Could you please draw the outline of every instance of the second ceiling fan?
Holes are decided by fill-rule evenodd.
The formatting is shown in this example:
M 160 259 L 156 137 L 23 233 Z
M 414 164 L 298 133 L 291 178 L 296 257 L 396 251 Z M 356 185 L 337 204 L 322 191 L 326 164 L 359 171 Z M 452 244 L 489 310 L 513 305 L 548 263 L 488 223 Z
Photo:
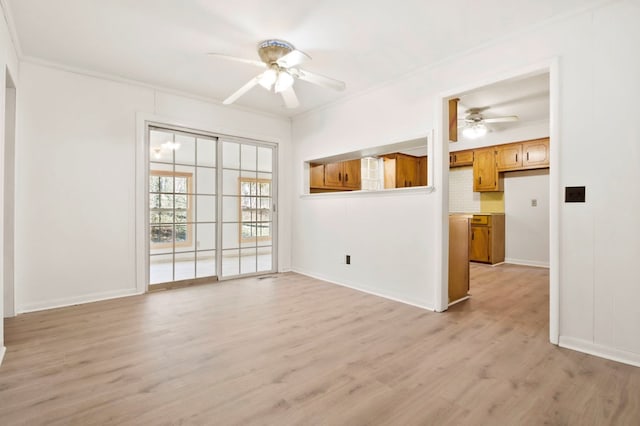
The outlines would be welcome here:
M 223 104 L 231 104 L 254 87 L 258 85 L 281 95 L 287 108 L 295 108 L 299 106 L 299 102 L 293 87 L 295 80 L 299 79 L 319 86 L 336 90 L 345 90 L 344 82 L 298 68 L 299 65 L 311 59 L 309 55 L 295 48 L 292 44 L 281 40 L 271 39 L 258 43 L 258 54 L 261 61 L 242 58 L 216 53 L 211 53 L 210 55 L 249 64 L 265 70 L 253 78 L 223 101 Z
M 498 117 L 492 117 L 486 118 L 481 114 L 485 110 L 490 108 L 488 106 L 483 108 L 469 108 L 466 112 L 465 117 L 458 120 L 459 127 L 462 127 L 462 133 L 464 137 L 472 139 L 484 136 L 488 131 L 486 124 L 518 121 L 519 117 L 515 115 Z

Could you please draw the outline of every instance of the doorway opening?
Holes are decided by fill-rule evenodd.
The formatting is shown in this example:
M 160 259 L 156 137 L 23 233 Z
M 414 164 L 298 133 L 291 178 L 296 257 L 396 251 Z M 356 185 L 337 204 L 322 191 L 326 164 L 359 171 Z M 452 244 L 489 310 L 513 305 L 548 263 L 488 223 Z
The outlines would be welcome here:
M 472 304 L 474 292 L 478 296 L 504 277 L 514 273 L 510 282 L 531 278 L 540 282 L 538 295 L 549 304 L 549 314 L 544 316 L 551 342 L 557 344 L 558 334 L 557 230 L 558 204 L 556 184 L 558 173 L 552 155 L 557 138 L 557 122 L 553 119 L 557 106 L 557 64 L 552 64 L 442 96 L 443 111 L 447 111 L 452 100 L 457 103 L 455 123 L 442 121 L 443 155 L 449 155 L 449 168 L 443 160 L 443 220 L 447 225 L 443 234 L 443 247 L 448 255 L 442 271 L 443 281 L 440 311 L 457 302 Z M 489 300 L 518 293 L 515 283 L 511 289 L 507 282 L 487 293 L 489 299 L 476 296 L 476 300 Z M 455 126 L 458 141 L 448 141 L 456 138 L 455 131 L 447 130 L 448 125 Z

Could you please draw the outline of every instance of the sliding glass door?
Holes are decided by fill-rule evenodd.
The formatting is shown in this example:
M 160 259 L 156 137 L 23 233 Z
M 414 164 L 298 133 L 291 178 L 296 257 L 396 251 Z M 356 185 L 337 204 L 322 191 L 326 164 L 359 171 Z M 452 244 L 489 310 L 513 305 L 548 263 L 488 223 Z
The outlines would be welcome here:
M 221 275 L 225 277 L 275 271 L 275 230 L 276 226 L 275 215 L 275 147 L 271 145 L 237 141 L 223 140 L 221 144 L 222 156 L 222 208 Z
M 276 227 L 275 204 L 275 145 L 250 141 L 230 139 L 149 125 L 147 135 L 149 149 L 148 188 L 149 286 L 181 281 L 216 277 L 225 278 L 275 271 L 275 231 Z

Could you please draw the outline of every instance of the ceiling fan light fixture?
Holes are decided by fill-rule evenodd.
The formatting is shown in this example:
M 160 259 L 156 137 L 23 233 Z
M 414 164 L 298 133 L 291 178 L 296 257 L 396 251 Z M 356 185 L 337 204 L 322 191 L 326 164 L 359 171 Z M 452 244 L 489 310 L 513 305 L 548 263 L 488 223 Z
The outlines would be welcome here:
M 482 137 L 486 135 L 488 131 L 487 127 L 482 123 L 473 123 L 466 126 L 462 131 L 463 137 L 470 139 L 474 139 Z
M 260 76 L 260 77 L 258 81 L 259 84 L 263 87 L 268 90 L 271 90 L 278 77 L 278 73 L 275 69 L 271 68 L 267 70 Z
M 291 74 L 286 71 L 281 70 L 278 74 L 278 77 L 275 83 L 274 89 L 275 93 L 280 93 L 292 87 L 294 82 L 294 78 Z

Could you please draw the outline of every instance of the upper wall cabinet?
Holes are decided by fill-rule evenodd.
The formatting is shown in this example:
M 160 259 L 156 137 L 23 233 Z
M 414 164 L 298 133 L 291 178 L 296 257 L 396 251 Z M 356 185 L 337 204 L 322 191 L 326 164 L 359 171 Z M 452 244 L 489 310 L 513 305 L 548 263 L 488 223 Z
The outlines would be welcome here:
M 361 159 L 323 164 L 310 163 L 310 188 L 311 192 L 323 192 L 344 191 L 359 190 L 361 186 Z
M 450 168 L 457 167 L 468 166 L 472 166 L 474 161 L 474 150 L 465 150 L 463 151 L 458 151 L 449 153 L 450 161 L 449 166 Z
M 486 148 L 478 149 L 474 151 L 473 172 L 474 179 L 473 186 L 475 192 L 488 192 L 503 191 L 503 179 L 502 174 L 499 174 L 496 165 L 496 151 L 494 146 Z
M 532 168 L 549 167 L 549 138 L 542 138 L 544 139 L 539 139 L 523 142 L 523 168 Z
M 394 153 L 383 156 L 384 166 L 384 188 L 400 188 L 425 185 L 419 182 L 426 181 L 426 156 L 424 162 L 424 170 L 418 170 L 421 162 L 418 157 L 400 153 Z M 424 173 L 424 177 L 420 179 L 419 174 Z
M 496 165 L 499 172 L 531 169 L 549 167 L 549 138 L 543 138 L 523 142 L 496 146 Z

